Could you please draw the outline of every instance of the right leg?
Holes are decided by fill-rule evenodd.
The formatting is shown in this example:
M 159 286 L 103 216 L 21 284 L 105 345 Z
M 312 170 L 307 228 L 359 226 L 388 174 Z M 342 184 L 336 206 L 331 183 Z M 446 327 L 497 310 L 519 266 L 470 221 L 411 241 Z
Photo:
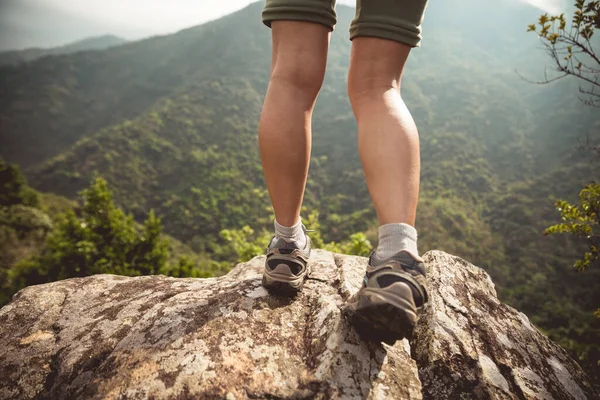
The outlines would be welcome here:
M 300 219 L 300 212 L 308 173 L 311 149 L 311 118 L 316 99 L 324 78 L 330 32 L 335 22 L 332 0 L 321 0 L 309 2 L 301 0 L 268 0 L 263 15 L 263 22 L 272 28 L 273 50 L 270 80 L 259 124 L 259 146 L 265 179 L 275 213 L 275 236 L 269 244 L 263 277 L 263 285 L 270 291 L 282 294 L 293 294 L 301 289 L 307 273 L 307 266 L 311 250 L 311 245 Z
M 270 81 L 261 115 L 259 127 L 259 145 L 265 179 L 269 191 L 277 223 L 289 227 L 299 223 L 300 211 L 308 172 L 311 143 L 311 120 L 313 108 L 324 77 L 328 45 L 329 28 L 312 22 L 286 21 L 272 21 L 273 52 Z
M 276 221 L 283 226 L 291 227 L 300 223 L 300 212 L 308 172 L 311 146 L 311 121 L 313 108 L 324 78 L 330 34 L 336 21 L 334 8 L 335 0 L 267 0 L 262 16 L 264 24 L 272 28 L 272 58 L 270 80 L 259 123 L 259 145 L 265 179 L 275 213 Z

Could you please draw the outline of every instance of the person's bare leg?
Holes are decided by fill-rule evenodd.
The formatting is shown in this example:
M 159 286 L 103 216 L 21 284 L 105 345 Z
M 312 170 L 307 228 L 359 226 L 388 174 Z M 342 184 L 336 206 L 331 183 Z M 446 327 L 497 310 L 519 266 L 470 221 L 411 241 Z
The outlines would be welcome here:
M 291 21 L 273 21 L 272 26 L 273 53 L 270 80 L 259 124 L 259 145 L 265 179 L 273 206 L 277 223 L 289 227 L 298 223 L 308 173 L 311 147 L 311 118 L 315 102 L 324 78 L 330 30 L 325 26 L 315 23 Z
M 419 192 L 420 164 L 420 156 L 418 132 L 411 115 L 401 97 L 400 90 L 402 72 L 410 50 L 409 46 L 394 41 L 370 37 L 358 37 L 353 40 L 348 85 L 349 95 L 358 126 L 358 146 L 367 184 L 380 224 L 402 223 L 414 226 Z
M 410 50 L 409 46 L 393 41 L 372 37 L 360 36 L 353 39 L 349 80 L 349 94 L 358 125 L 359 152 L 368 188 L 380 222 L 378 247 L 369 257 L 363 287 L 349 299 L 344 310 L 361 336 L 371 340 L 393 343 L 400 338 L 410 338 L 416 324 L 418 312 L 427 300 L 424 264 L 417 251 L 417 233 L 414 228 L 419 188 L 420 162 L 418 134 L 413 120 L 400 95 L 400 87 L 402 72 Z

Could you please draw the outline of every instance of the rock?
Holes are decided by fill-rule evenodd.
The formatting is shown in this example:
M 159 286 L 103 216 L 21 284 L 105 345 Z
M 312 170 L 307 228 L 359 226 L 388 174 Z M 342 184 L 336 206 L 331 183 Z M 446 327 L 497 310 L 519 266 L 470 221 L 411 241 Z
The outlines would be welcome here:
M 343 319 L 339 308 L 350 292 L 358 289 L 366 261 L 362 258 L 339 256 L 316 250 L 312 258 L 313 272 L 302 294 L 292 301 L 269 296 L 261 286 L 263 256 L 239 265 L 224 277 L 207 279 L 176 279 L 156 276 L 131 278 L 103 275 L 69 280 L 27 288 L 16 295 L 14 301 L 0 310 L 0 398 L 45 398 L 60 399 L 83 398 L 121 399 L 144 398 L 213 398 L 217 399 L 284 398 L 297 399 L 330 398 L 358 399 L 371 398 L 421 399 L 417 367 L 405 349 L 407 343 L 399 342 L 394 347 L 363 343 Z
M 430 301 L 424 310 L 415 333 L 412 351 L 419 367 L 419 376 L 423 382 L 423 399 L 451 399 L 464 398 L 487 399 L 595 399 L 600 398 L 577 363 L 568 356 L 565 350 L 551 341 L 530 323 L 526 315 L 498 301 L 492 280 L 484 271 L 459 258 L 437 251 L 426 253 L 425 258 L 430 288 Z
M 532 327 L 525 316 L 497 301 L 491 279 L 481 270 L 457 258 L 438 252 L 427 253 L 431 300 L 417 329 L 412 360 L 407 340 L 392 346 L 362 342 L 339 311 L 345 300 L 361 286 L 366 259 L 316 250 L 311 258 L 312 270 L 303 292 L 293 301 L 269 296 L 260 284 L 264 255 L 236 266 L 226 277 L 206 279 L 177 279 L 158 276 L 130 278 L 106 275 L 74 279 L 26 288 L 0 311 L 0 398 L 55 399 L 87 398 L 118 399 L 158 398 L 247 399 L 251 398 L 316 399 L 526 398 L 591 399 L 596 395 L 581 369 L 564 351 Z

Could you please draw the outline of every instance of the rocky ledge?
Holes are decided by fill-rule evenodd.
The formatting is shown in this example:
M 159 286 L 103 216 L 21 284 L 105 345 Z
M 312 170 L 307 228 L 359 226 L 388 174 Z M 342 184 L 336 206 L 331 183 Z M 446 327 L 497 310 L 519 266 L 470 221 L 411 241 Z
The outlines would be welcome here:
M 362 342 L 340 312 L 341 305 L 361 285 L 366 259 L 316 250 L 311 258 L 312 270 L 303 292 L 293 301 L 270 296 L 261 286 L 261 272 L 264 255 L 238 265 L 225 277 L 206 279 L 176 279 L 159 276 L 129 278 L 104 275 L 69 280 L 26 288 L 0 311 L 0 399 L 71 399 L 76 398 L 129 399 L 153 398 L 158 399 L 314 399 L 593 399 L 598 397 L 585 374 L 566 352 L 537 330 L 525 315 L 498 301 L 492 281 L 484 271 L 456 257 L 436 251 L 425 254 L 431 300 L 421 316 L 413 342 L 402 341 L 393 346 Z

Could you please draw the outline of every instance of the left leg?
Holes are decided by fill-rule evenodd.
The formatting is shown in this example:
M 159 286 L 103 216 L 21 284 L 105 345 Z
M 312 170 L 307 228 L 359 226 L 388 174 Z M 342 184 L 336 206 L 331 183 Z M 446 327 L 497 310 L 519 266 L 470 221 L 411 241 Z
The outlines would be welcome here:
M 349 300 L 346 310 L 359 332 L 370 338 L 391 342 L 412 335 L 419 311 L 427 300 L 424 264 L 417 253 L 415 222 L 419 185 L 420 159 L 418 133 L 414 122 L 400 95 L 400 85 L 403 69 L 411 48 L 418 45 L 420 38 L 420 25 L 427 0 L 358 0 L 357 15 L 351 27 L 352 51 L 348 87 L 351 103 L 358 123 L 359 151 L 369 191 L 381 225 L 379 230 L 380 242 L 377 250 L 370 255 L 363 288 Z
M 353 40 L 348 81 L 348 91 L 352 106 L 358 125 L 358 148 L 367 184 L 380 224 L 380 239 L 377 253 L 378 257 L 387 258 L 401 250 L 407 250 L 417 257 L 415 222 L 419 189 L 420 160 L 419 147 L 419 139 L 415 123 L 400 94 L 402 72 L 410 51 L 410 46 L 395 41 L 373 37 L 358 37 Z

